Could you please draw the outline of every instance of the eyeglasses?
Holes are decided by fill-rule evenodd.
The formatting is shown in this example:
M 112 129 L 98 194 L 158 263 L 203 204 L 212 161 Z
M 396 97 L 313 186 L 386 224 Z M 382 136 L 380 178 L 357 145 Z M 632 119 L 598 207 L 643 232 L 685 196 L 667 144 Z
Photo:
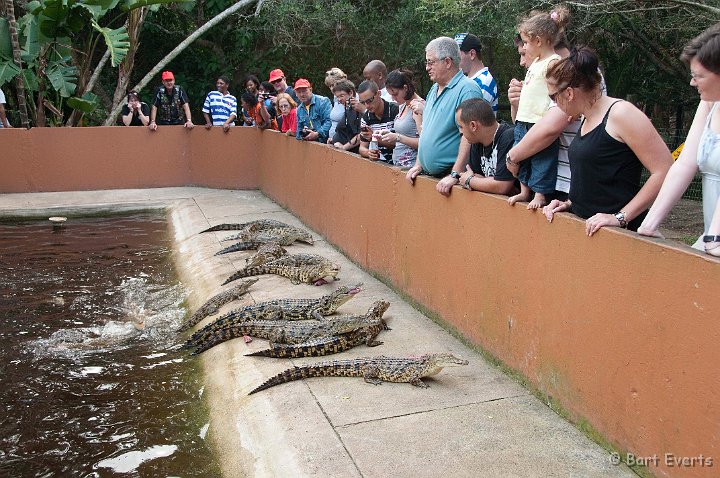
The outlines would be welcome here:
M 557 98 L 559 94 L 565 91 L 568 87 L 569 86 L 566 86 L 551 94 L 549 94 L 549 96 L 550 100 L 556 103 L 557 103 Z
M 284 103 L 286 104 L 280 104 L 277 106 L 281 109 L 289 109 L 291 108 L 290 104 Z
M 360 102 L 361 103 L 367 106 L 371 105 L 374 101 L 375 100 L 377 95 L 375 95 L 370 98 L 366 100 L 359 100 Z
M 444 61 L 444 60 L 449 57 L 443 57 L 445 58 L 441 58 L 434 60 L 430 60 L 426 59 L 424 63 L 425 63 L 426 66 L 428 66 L 432 67 L 436 63 Z

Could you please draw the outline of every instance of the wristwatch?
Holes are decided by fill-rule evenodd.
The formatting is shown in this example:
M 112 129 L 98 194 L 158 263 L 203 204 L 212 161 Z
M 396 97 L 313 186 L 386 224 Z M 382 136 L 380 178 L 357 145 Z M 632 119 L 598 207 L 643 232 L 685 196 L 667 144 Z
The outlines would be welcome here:
M 450 176 L 455 179 L 459 181 L 461 176 L 460 173 L 457 172 L 453 170 L 452 172 L 451 170 Z
M 618 212 L 613 216 L 618 220 L 620 228 L 626 228 L 628 224 L 626 218 L 626 213 L 622 211 Z
M 474 174 L 473 174 L 469 176 L 468 177 L 465 182 L 464 187 L 464 188 L 468 190 L 472 190 L 471 185 L 471 181 L 474 176 Z
M 703 241 L 704 243 L 715 242 L 720 242 L 720 235 L 704 235 L 703 237 Z

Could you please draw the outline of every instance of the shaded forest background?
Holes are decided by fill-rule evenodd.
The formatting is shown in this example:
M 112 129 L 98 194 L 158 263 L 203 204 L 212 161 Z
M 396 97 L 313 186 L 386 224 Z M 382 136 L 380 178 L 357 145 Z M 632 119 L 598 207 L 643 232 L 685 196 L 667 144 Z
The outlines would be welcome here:
M 177 83 L 187 90 L 195 122 L 201 122 L 201 107 L 206 93 L 214 88 L 215 79 L 222 74 L 232 77 L 231 93 L 240 96 L 244 75 L 253 74 L 266 81 L 271 68 L 282 67 L 290 83 L 301 76 L 310 79 L 317 93 L 331 96 L 323 82 L 325 70 L 335 66 L 345 71 L 354 82 L 361 80 L 362 69 L 369 60 L 382 59 L 390 70 L 404 66 L 414 72 L 421 94 L 431 86 L 424 69 L 424 46 L 434 37 L 468 31 L 480 36 L 484 46 L 483 58 L 498 82 L 501 107 L 507 104 L 506 90 L 509 79 L 523 76 L 513 40 L 519 18 L 534 8 L 548 11 L 555 2 L 515 0 L 367 0 L 359 3 L 346 0 L 244 0 L 243 6 L 196 39 L 167 64 L 158 67 L 159 62 L 200 27 L 238 2 L 215 0 L 169 3 L 165 0 L 85 0 L 51 0 L 35 1 L 0 0 L 3 21 L 0 25 L 0 57 L 8 68 L 0 67 L 0 87 L 5 91 L 13 126 L 20 127 L 19 96 L 29 104 L 30 126 L 117 124 L 117 117 L 108 118 L 112 108 L 122 101 L 126 92 L 155 70 L 140 95 L 148 103 L 160 82 L 159 70 L 174 70 Z M 678 59 L 683 44 L 720 19 L 718 1 L 657 0 L 653 1 L 566 1 L 573 15 L 567 32 L 570 42 L 589 45 L 599 52 L 610 95 L 628 99 L 643 108 L 673 147 L 691 119 L 699 96 L 689 84 L 689 71 Z M 33 16 L 82 11 L 86 20 L 40 41 L 36 58 L 23 50 L 25 74 L 12 74 L 12 52 L 6 47 L 12 29 L 8 13 L 11 5 L 20 27 L 31 22 Z M 46 68 L 53 60 L 53 54 L 72 70 L 62 70 L 63 83 Z M 108 50 L 105 44 L 114 45 L 112 60 L 97 68 Z M 18 44 L 22 47 L 31 44 L 20 30 Z M 43 58 L 43 41 L 55 40 Z M 117 39 L 107 33 L 115 31 Z

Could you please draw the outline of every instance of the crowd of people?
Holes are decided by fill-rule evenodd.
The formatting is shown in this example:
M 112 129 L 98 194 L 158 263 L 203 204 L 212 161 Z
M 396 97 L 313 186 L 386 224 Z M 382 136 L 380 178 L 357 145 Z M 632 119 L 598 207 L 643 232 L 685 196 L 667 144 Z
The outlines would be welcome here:
M 691 69 L 691 85 L 698 89 L 701 101 L 682 153 L 675 163 L 665 143 L 645 114 L 628 101 L 608 96 L 596 53 L 588 47 L 569 48 L 564 31 L 570 17 L 568 9 L 559 6 L 548 12 L 532 12 L 518 24 L 515 42 L 525 77 L 509 81 L 508 94 L 513 124 L 497 121 L 498 91 L 495 79 L 483 62 L 481 41 L 471 32 L 433 39 L 425 48 L 425 68 L 433 85 L 424 100 L 417 92 L 412 72 L 402 70 L 389 71 L 381 60 L 370 61 L 362 72 L 364 79 L 357 87 L 339 67 L 327 70 L 325 82 L 334 99 L 316 94 L 308 79 L 298 78 L 291 88 L 282 69 L 272 69 L 266 82 L 251 74 L 245 79 L 239 114 L 236 98 L 229 93 L 230 80 L 223 76 L 217 79 L 216 91 L 209 92 L 202 107 L 206 128 L 221 127 L 227 131 L 236 124 L 277 130 L 303 141 L 317 142 L 407 170 L 406 179 L 411 185 L 419 174 L 439 178 L 436 188 L 440 194 L 449 195 L 456 184 L 466 189 L 506 195 L 510 204 L 527 203 L 527 209 L 540 209 L 550 223 L 558 212 L 568 211 L 584 219 L 589 237 L 604 227 L 627 228 L 646 236 L 661 236 L 657 229 L 699 170 L 702 175 L 705 228 L 695 247 L 720 258 L 720 27 L 718 23 L 697 37 L 683 50 L 681 58 Z M 144 125 L 155 131 L 159 125 L 182 125 L 193 128 L 187 94 L 176 83 L 172 72 L 166 71 L 149 109 L 132 90 L 121 115 L 124 125 Z M 650 172 L 645 182 L 640 181 L 643 168 Z

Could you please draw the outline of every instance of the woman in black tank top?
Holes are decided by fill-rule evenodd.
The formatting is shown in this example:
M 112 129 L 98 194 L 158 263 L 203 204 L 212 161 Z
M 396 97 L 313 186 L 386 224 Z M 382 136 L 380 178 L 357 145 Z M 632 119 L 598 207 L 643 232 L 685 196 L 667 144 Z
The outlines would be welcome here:
M 628 102 L 602 95 L 597 55 L 587 47 L 573 51 L 569 57 L 557 63 L 547 74 L 549 95 L 568 116 L 583 114 L 584 118 L 581 128 L 568 150 L 571 173 L 569 200 L 564 202 L 554 200 L 542 210 L 550 222 L 556 212 L 569 211 L 586 220 L 586 232 L 590 236 L 604 226 L 625 227 L 636 230 L 657 194 L 672 161 L 669 150 L 645 114 Z M 641 189 L 640 179 L 643 166 L 649 170 L 650 176 Z

